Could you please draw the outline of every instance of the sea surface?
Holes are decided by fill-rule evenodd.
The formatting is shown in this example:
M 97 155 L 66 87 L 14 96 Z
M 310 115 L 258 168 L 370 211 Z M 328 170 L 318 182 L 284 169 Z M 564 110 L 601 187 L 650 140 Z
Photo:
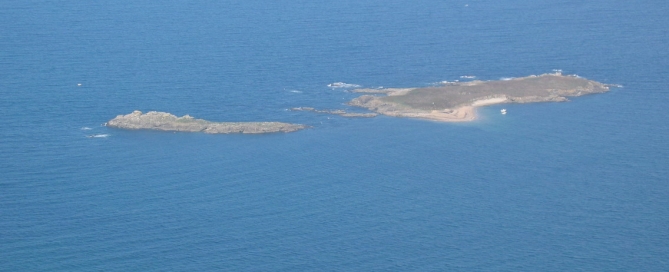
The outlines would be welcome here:
M 0 271 L 669 271 L 669 3 L 665 1 L 396 0 L 286 1 L 127 1 L 0 1 Z M 494 105 L 478 109 L 479 119 L 469 123 L 444 123 L 389 117 L 355 119 L 286 109 L 303 106 L 364 112 L 344 105 L 357 94 L 327 87 L 333 81 L 371 87 L 416 87 L 472 74 L 483 81 L 553 72 L 553 68 L 605 83 L 623 85 L 607 93 L 574 98 L 570 102 Z M 134 111 L 162 111 L 215 121 L 278 121 L 307 124 L 312 128 L 294 133 L 257 135 L 220 135 L 118 130 L 102 126 L 108 119 Z

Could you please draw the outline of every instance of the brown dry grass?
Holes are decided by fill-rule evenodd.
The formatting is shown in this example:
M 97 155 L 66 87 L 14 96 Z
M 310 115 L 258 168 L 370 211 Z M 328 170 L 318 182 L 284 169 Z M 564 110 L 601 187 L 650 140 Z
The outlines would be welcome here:
M 606 85 L 579 77 L 546 74 L 539 76 L 533 76 L 503 81 L 494 81 L 462 83 L 436 87 L 419 88 L 412 90 L 404 95 L 381 97 L 381 101 L 395 103 L 415 109 L 429 110 L 452 109 L 468 105 L 477 100 L 502 96 L 513 97 L 527 97 L 534 96 L 541 97 L 564 96 L 572 96 L 588 93 L 603 92 L 607 90 Z

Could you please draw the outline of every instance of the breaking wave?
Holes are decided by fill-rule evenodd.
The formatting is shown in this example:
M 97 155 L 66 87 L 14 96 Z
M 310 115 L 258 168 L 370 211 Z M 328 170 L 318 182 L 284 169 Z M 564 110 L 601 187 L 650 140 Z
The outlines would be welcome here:
M 332 83 L 327 85 L 327 86 L 334 89 L 335 88 L 357 88 L 361 87 L 361 85 L 345 83 L 343 82 L 336 82 Z

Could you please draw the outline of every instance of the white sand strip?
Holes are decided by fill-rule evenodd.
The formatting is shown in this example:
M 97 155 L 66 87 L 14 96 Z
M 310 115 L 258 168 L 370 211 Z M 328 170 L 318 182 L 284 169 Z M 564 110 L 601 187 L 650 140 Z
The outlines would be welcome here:
M 491 105 L 494 104 L 503 103 L 507 101 L 508 100 L 506 96 L 502 97 L 498 97 L 480 100 L 477 100 L 472 103 L 472 106 L 476 107 L 481 106 Z

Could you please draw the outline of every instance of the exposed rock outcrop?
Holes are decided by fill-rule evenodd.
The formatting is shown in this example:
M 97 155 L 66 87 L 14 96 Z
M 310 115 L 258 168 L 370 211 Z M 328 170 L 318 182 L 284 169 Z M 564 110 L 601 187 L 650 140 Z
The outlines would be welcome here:
M 135 111 L 126 115 L 119 115 L 105 124 L 106 126 L 115 128 L 128 129 L 142 129 L 168 131 L 189 132 L 202 132 L 212 134 L 244 133 L 253 134 L 281 132 L 292 132 L 306 128 L 306 126 L 299 124 L 293 124 L 277 122 L 213 122 L 200 119 L 196 119 L 188 115 L 182 117 L 178 117 L 169 113 L 152 111 L 148 112 L 144 114 L 140 111 Z

